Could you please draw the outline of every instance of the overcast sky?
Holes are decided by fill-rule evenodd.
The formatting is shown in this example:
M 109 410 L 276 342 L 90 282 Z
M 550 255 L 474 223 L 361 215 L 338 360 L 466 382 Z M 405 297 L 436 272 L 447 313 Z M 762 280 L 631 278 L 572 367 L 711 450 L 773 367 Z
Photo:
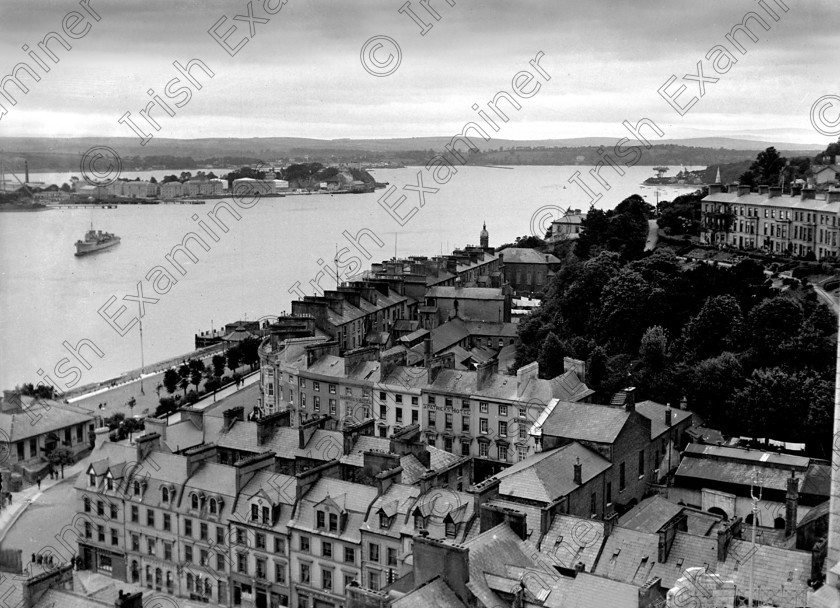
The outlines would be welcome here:
M 550 77 L 495 136 L 507 139 L 622 136 L 622 120 L 655 119 L 669 138 L 712 135 L 751 136 L 801 143 L 825 143 L 832 140 L 812 130 L 808 115 L 813 101 L 826 94 L 837 94 L 839 1 L 833 0 L 786 0 L 786 14 L 775 0 L 764 0 L 781 18 L 774 23 L 755 1 L 713 1 L 591 0 L 571 2 L 552 0 L 458 0 L 453 8 L 444 0 L 430 0 L 442 19 L 435 21 L 413 0 L 412 7 L 434 25 L 424 37 L 409 16 L 397 12 L 404 0 L 289 0 L 275 16 L 266 15 L 261 0 L 253 1 L 253 15 L 270 21 L 255 24 L 254 37 L 231 58 L 207 32 L 223 15 L 229 19 L 218 31 L 237 26 L 228 42 L 247 39 L 248 22 L 230 20 L 237 14 L 247 14 L 245 0 L 90 0 L 90 7 L 102 17 L 69 51 L 56 47 L 60 61 L 22 96 L 11 84 L 6 87 L 18 100 L 0 120 L 0 136 L 133 136 L 130 130 L 116 121 L 128 110 L 135 115 L 148 103 L 147 88 L 162 92 L 166 82 L 178 75 L 171 63 L 199 58 L 216 73 L 173 118 L 154 110 L 162 129 L 155 136 L 176 138 L 290 136 L 325 138 L 374 138 L 451 135 L 476 116 L 470 106 L 485 103 L 501 90 L 511 91 L 511 78 L 539 52 L 546 54 L 541 64 Z M 3 0 L 0 21 L 0 76 L 8 74 L 20 60 L 35 64 L 20 47 L 35 47 L 49 31 L 58 31 L 67 12 L 81 9 L 77 1 Z M 715 74 L 704 55 L 753 9 L 770 22 L 770 32 L 754 26 L 761 39 L 756 43 L 741 37 L 748 51 L 726 75 Z M 685 116 L 679 116 L 656 92 L 669 77 L 693 73 L 702 59 L 705 75 L 720 78 Z M 363 69 L 359 53 L 366 40 L 377 35 L 391 36 L 402 48 L 402 63 L 391 76 L 376 78 Z M 689 81 L 682 102 L 698 94 L 698 83 Z

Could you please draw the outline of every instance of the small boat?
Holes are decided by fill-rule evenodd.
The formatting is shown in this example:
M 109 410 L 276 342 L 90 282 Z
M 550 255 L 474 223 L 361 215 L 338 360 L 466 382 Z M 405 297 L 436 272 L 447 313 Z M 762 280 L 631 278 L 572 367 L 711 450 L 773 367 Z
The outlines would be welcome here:
M 95 229 L 91 225 L 91 229 L 86 234 L 84 240 L 79 240 L 75 243 L 76 249 L 75 256 L 81 256 L 94 253 L 106 249 L 110 248 L 120 243 L 120 237 L 112 233 L 104 232 Z

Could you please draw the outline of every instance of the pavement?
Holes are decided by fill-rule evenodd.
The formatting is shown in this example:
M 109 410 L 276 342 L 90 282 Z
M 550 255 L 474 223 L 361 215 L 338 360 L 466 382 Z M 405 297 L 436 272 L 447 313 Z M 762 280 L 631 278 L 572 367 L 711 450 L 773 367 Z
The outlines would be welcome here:
M 821 287 L 812 283 L 812 287 L 816 293 L 819 298 L 831 307 L 835 314 L 840 314 L 840 304 L 838 304 L 838 300 L 831 294 L 826 291 Z
M 24 488 L 19 492 L 12 492 L 12 503 L 0 510 L 0 547 L 9 531 L 30 505 L 37 501 L 47 489 L 62 483 L 71 483 L 77 474 L 82 472 L 86 461 L 82 460 L 64 469 L 64 479 L 50 479 L 48 476 L 41 480 L 40 489 L 37 483 Z

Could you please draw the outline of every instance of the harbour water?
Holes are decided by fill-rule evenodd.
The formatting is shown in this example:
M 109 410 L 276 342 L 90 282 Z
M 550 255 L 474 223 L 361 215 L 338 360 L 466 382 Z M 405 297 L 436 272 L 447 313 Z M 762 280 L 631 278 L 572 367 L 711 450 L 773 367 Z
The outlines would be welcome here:
M 587 167 L 518 166 L 510 169 L 463 167 L 444 185 L 435 184 L 428 172 L 418 167 L 373 171 L 376 180 L 397 186 L 388 200 L 392 205 L 402 193 L 407 198 L 396 211 L 404 218 L 414 209 L 418 211 L 402 226 L 378 201 L 385 193 L 332 196 L 328 194 L 263 199 L 248 205 L 232 206 L 239 218 L 219 211 L 226 232 L 207 218 L 218 200 L 202 205 L 128 205 L 110 209 L 56 209 L 38 213 L 3 213 L 0 222 L 0 389 L 26 382 L 37 382 L 44 373 L 61 388 L 107 379 L 141 366 L 139 325 L 131 325 L 142 310 L 143 360 L 148 363 L 190 351 L 194 333 L 242 318 L 251 320 L 288 311 L 297 294 L 315 295 L 317 286 L 334 288 L 336 249 L 349 248 L 344 260 L 355 256 L 367 270 L 372 262 L 407 255 L 434 255 L 477 242 L 482 223 L 486 221 L 492 247 L 545 228 L 563 207 L 588 209 L 590 197 L 568 180 L 577 170 L 586 175 Z M 597 206 L 609 209 L 634 192 L 655 204 L 656 188 L 639 186 L 653 172 L 649 166 L 626 168 L 624 178 L 605 170 L 610 186 Z M 91 256 L 74 257 L 74 244 L 92 224 L 95 229 L 116 233 L 122 238 L 121 245 Z M 165 258 L 191 232 L 203 237 L 206 249 L 194 242 L 189 247 L 198 260 L 193 264 L 183 254 L 177 255 L 183 274 Z M 60 184 L 70 175 L 33 174 L 31 179 Z M 418 170 L 423 174 L 424 205 L 415 191 L 401 189 L 418 183 Z M 660 201 L 692 189 L 659 187 Z M 67 352 L 81 342 L 87 369 Z M 157 177 L 181 171 L 156 171 L 125 176 Z M 208 237 L 199 222 L 212 228 L 218 240 Z M 357 248 L 348 240 L 366 230 Z M 172 278 L 162 279 L 164 268 Z

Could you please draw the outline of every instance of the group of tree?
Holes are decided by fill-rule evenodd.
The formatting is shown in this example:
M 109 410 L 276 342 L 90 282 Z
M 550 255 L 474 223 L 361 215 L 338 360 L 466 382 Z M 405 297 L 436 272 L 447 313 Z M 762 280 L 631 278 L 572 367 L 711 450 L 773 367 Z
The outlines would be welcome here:
M 776 186 L 786 186 L 797 180 L 804 179 L 808 176 L 812 162 L 810 157 L 796 157 L 788 159 L 780 154 L 775 148 L 771 146 L 757 154 L 755 161 L 751 164 L 748 170 L 741 174 L 738 181 L 742 185 L 749 185 L 753 187 L 761 185 Z
M 809 288 L 790 288 L 782 292 L 774 290 L 761 265 L 749 259 L 729 268 L 706 264 L 685 265 L 666 249 L 644 254 L 641 248 L 641 219 L 646 213 L 639 200 L 628 199 L 614 212 L 600 212 L 593 223 L 588 216 L 574 255 L 566 257 L 548 288 L 543 304 L 519 324 L 520 343 L 515 368 L 537 360 L 543 377 L 553 377 L 563 371 L 563 357 L 568 356 L 587 361 L 586 383 L 596 391 L 596 401 L 608 403 L 612 394 L 632 382 L 641 398 L 676 405 L 685 397 L 689 405 L 707 424 L 730 435 L 806 442 L 811 450 L 823 456 L 830 453 L 830 440 L 836 319 Z M 619 243 L 610 222 L 631 227 L 636 232 Z M 635 220 L 620 215 L 639 214 Z
M 669 235 L 684 235 L 695 236 L 699 235 L 702 224 L 701 199 L 709 192 L 705 189 L 678 196 L 672 201 L 664 201 L 660 203 L 657 210 L 659 215 L 657 222 L 659 227 Z
M 33 383 L 25 383 L 18 388 L 20 395 L 32 397 L 38 399 L 55 399 L 56 395 L 55 388 L 52 386 L 44 384 L 33 385 Z
M 231 347 L 223 354 L 213 355 L 209 368 L 202 359 L 189 359 L 176 368 L 166 369 L 162 383 L 169 395 L 160 398 L 160 403 L 155 412 L 155 416 L 164 415 L 175 411 L 183 401 L 194 404 L 203 394 L 214 393 L 227 383 L 240 381 L 241 377 L 237 370 L 246 365 L 253 371 L 259 364 L 258 350 L 260 341 L 256 338 L 247 338 L 240 343 Z M 179 389 L 183 391 L 183 395 L 173 395 Z M 231 372 L 231 376 L 225 375 L 226 368 Z M 188 390 L 191 385 L 194 389 Z

